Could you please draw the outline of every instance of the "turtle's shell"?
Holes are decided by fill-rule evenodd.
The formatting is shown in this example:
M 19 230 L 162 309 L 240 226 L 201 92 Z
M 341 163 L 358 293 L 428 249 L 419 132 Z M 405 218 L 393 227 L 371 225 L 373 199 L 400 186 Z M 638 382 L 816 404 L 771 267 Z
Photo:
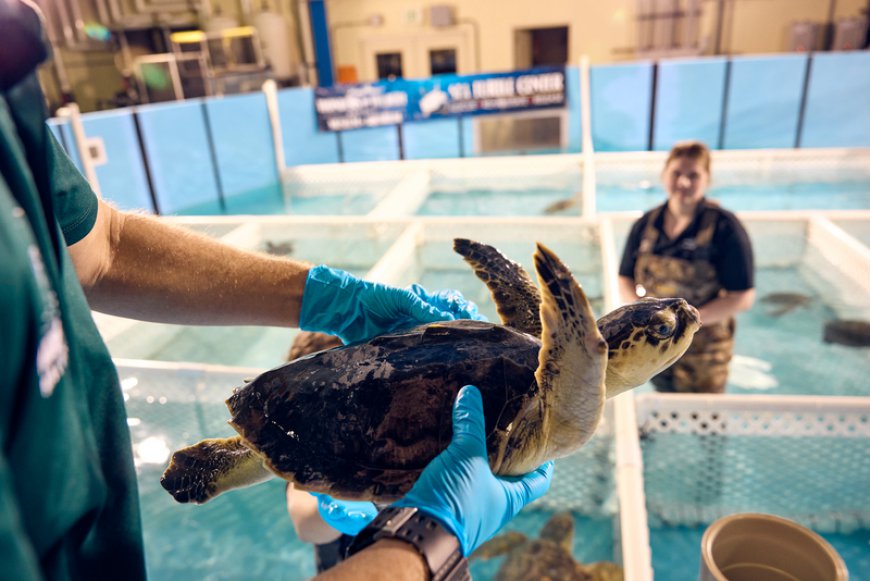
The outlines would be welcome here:
M 329 493 L 342 498 L 399 498 L 409 490 L 425 466 L 450 443 L 452 435 L 452 406 L 459 388 L 471 383 L 482 391 L 490 464 L 498 468 L 501 458 L 524 452 L 505 448 L 513 422 L 534 408 L 539 390 L 535 377 L 541 340 L 508 327 L 468 319 L 421 326 L 406 332 L 383 335 L 367 343 L 338 348 L 298 359 L 263 374 L 239 390 L 226 402 L 233 416 L 230 422 L 249 446 L 261 453 L 272 471 L 299 484 L 304 489 Z

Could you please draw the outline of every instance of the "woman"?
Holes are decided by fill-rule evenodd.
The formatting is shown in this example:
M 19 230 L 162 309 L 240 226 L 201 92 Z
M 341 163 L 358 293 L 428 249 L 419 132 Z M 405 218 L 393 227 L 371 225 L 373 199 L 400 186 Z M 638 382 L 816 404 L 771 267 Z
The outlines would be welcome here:
M 620 295 L 625 303 L 644 297 L 682 297 L 699 309 L 703 326 L 695 336 L 692 346 L 678 362 L 652 380 L 657 390 L 667 392 L 722 393 L 726 384 L 735 328 L 734 315 L 751 307 L 755 298 L 752 248 L 747 233 L 736 216 L 705 197 L 710 177 L 710 151 L 702 142 L 680 142 L 671 149 L 661 176 L 668 195 L 666 203 L 644 214 L 633 226 L 626 245 L 619 271 Z

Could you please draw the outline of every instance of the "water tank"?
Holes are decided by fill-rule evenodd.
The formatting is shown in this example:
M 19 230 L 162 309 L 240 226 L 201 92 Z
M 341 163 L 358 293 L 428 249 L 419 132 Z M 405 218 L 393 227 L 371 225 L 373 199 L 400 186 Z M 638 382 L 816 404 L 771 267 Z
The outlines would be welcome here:
M 265 59 L 270 63 L 274 77 L 280 80 L 288 80 L 298 75 L 298 59 L 291 36 L 287 20 L 280 14 L 265 9 L 254 16 L 251 23 L 257 29 Z

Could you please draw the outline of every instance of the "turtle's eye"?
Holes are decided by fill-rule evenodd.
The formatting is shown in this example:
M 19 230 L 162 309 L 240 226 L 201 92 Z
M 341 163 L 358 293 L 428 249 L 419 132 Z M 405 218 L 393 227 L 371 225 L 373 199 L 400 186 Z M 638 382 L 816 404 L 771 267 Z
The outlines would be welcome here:
M 661 323 L 654 325 L 652 329 L 655 334 L 661 337 L 668 337 L 672 334 L 674 330 L 674 326 L 666 323 Z

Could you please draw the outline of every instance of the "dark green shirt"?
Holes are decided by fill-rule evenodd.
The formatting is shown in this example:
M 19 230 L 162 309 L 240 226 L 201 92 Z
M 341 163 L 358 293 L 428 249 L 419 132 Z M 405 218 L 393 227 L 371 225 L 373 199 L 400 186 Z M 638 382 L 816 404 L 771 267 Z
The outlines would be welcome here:
M 65 246 L 83 238 L 96 222 L 97 198 L 48 131 L 43 97 L 33 70 L 21 74 L 9 68 L 0 55 L 0 447 L 0 579 L 139 579 L 145 576 L 136 480 L 123 399 L 116 371 L 94 323 Z M 20 32 L 35 24 L 12 0 L 0 0 L 0 30 Z M 27 62 L 27 42 L 9 45 L 3 40 L 8 64 Z

